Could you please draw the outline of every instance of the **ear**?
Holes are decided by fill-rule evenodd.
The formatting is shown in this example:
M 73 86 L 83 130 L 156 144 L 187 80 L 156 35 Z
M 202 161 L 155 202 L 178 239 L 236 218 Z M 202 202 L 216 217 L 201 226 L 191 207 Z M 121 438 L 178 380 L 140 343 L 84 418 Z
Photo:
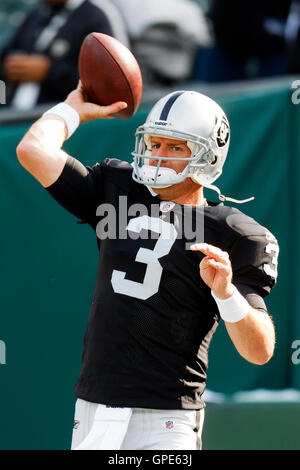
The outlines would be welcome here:
M 151 151 L 151 136 L 148 134 L 144 134 L 143 137 L 144 142 L 146 147 L 146 149 Z

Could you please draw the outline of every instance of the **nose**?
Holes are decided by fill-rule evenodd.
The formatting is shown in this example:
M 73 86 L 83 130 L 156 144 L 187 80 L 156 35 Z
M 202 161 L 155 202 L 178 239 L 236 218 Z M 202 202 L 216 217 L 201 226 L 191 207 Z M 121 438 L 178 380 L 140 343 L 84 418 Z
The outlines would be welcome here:
M 167 156 L 167 150 L 162 144 L 159 148 L 155 149 L 152 150 L 152 156 L 161 158 Z M 159 162 L 159 160 L 153 159 L 150 158 L 150 165 L 155 166 L 157 166 Z M 160 166 L 165 166 L 166 162 L 162 160 L 160 162 Z
M 159 162 L 159 160 L 154 159 L 150 159 L 150 165 L 153 166 L 157 166 Z M 154 155 L 158 157 L 160 155 Z M 161 164 L 163 163 L 161 160 Z

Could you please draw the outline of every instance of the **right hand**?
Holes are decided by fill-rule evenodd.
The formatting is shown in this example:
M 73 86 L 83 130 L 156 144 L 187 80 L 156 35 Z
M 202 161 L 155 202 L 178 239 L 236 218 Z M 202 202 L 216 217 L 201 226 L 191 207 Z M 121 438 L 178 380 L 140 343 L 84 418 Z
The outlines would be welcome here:
M 64 102 L 74 108 L 78 113 L 80 117 L 80 123 L 91 121 L 97 119 L 111 119 L 115 117 L 114 114 L 118 112 L 127 107 L 127 103 L 120 101 L 111 104 L 107 106 L 102 106 L 86 101 L 86 96 L 84 90 L 82 86 L 81 81 L 79 81 L 77 88 L 70 93 Z

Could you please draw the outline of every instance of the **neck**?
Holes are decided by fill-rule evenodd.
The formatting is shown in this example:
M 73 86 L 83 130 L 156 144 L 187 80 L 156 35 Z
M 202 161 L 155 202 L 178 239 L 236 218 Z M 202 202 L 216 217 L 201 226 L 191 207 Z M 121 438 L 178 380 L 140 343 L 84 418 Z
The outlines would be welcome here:
M 155 188 L 154 190 L 158 195 L 161 200 L 172 201 L 179 204 L 184 205 L 188 205 L 199 206 L 204 204 L 205 200 L 203 192 L 203 186 L 199 186 L 198 184 L 191 182 L 185 181 L 182 183 L 166 188 Z

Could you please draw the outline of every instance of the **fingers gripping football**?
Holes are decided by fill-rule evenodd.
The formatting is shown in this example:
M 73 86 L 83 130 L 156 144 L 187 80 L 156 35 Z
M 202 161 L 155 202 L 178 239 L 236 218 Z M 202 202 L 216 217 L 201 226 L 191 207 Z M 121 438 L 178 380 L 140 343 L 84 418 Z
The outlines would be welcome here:
M 194 251 L 201 251 L 205 256 L 200 263 L 200 275 L 203 280 L 211 289 L 217 297 L 225 299 L 231 296 L 233 292 L 233 288 L 231 283 L 232 279 L 232 268 L 230 259 L 228 253 L 212 245 L 202 243 L 193 245 L 189 248 Z
M 87 98 L 83 89 L 81 82 L 79 81 L 77 88 L 70 93 L 65 101 L 68 104 L 74 108 L 79 114 L 81 123 L 86 122 L 97 119 L 111 119 L 115 117 L 114 115 L 121 110 L 126 108 L 127 106 L 126 102 L 119 101 L 106 106 L 101 106 L 87 101 Z

